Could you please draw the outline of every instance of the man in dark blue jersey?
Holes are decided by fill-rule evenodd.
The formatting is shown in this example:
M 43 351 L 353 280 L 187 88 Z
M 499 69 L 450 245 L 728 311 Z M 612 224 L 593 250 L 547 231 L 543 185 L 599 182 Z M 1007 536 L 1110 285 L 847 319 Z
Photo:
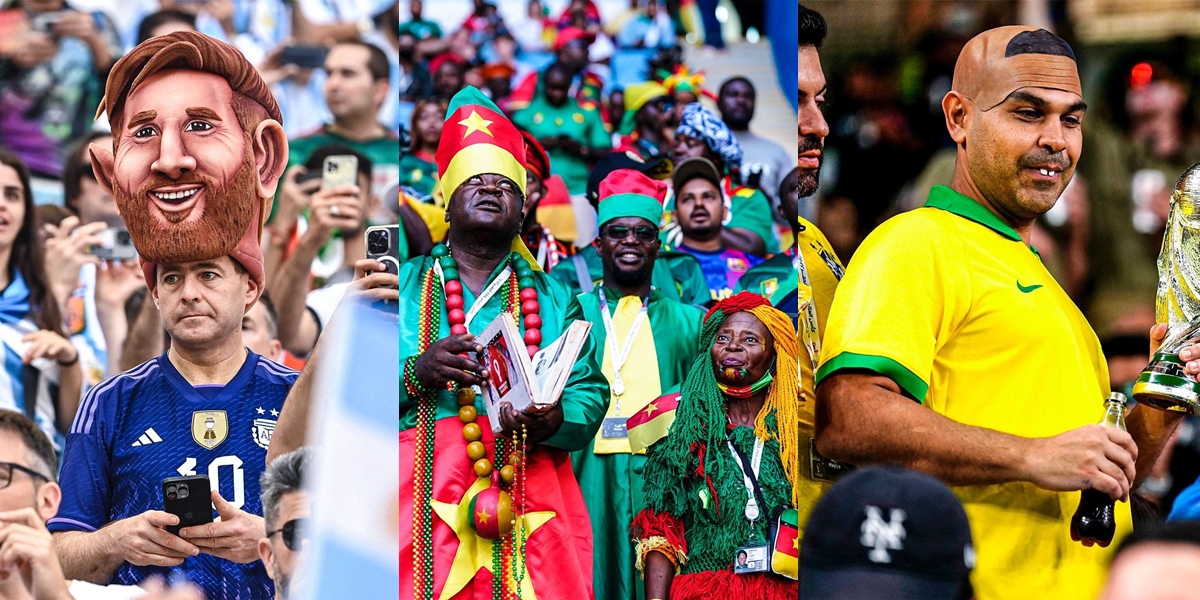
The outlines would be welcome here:
M 262 293 L 264 278 L 260 240 L 262 224 L 287 154 L 274 101 L 249 63 L 234 48 L 196 33 L 180 32 L 146 41 L 115 65 L 109 79 L 104 102 L 114 133 L 114 152 L 94 147 L 98 179 L 115 197 L 143 263 L 144 274 L 171 341 L 167 353 L 93 387 L 81 404 L 67 439 L 61 476 L 63 499 L 58 515 L 48 523 L 65 576 L 100 583 L 137 584 L 154 575 L 182 574 L 202 588 L 209 600 L 272 598 L 274 590 L 256 550 L 264 532 L 259 484 L 275 423 L 298 373 L 258 356 L 243 346 L 240 323 Z M 211 500 L 219 522 L 181 529 L 178 536 L 165 530 L 179 520 L 163 510 L 162 479 L 184 475 L 207 475 L 212 489 Z
M 137 584 L 153 574 L 167 574 L 175 566 L 201 587 L 210 599 L 266 598 L 272 595 L 271 583 L 257 554 L 257 542 L 265 535 L 258 483 L 276 420 L 297 373 L 254 354 L 241 345 L 241 319 L 261 291 L 237 261 L 224 257 L 212 261 L 159 265 L 154 295 L 172 342 L 167 353 L 95 387 L 84 399 L 68 437 L 61 478 L 64 498 L 58 515 L 47 524 L 56 537 L 56 548 L 68 577 L 103 583 Z M 176 516 L 163 512 L 161 485 L 163 478 L 199 474 L 208 476 L 219 523 L 182 529 L 177 537 L 163 528 L 178 523 Z

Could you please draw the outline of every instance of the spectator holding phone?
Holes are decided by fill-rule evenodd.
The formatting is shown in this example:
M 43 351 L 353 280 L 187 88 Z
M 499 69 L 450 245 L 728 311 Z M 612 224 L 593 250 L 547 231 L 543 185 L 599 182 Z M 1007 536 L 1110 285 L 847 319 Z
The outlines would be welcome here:
M 289 167 L 276 200 L 281 206 L 296 199 L 283 198 L 283 194 L 290 191 L 306 171 L 305 163 L 316 149 L 331 144 L 346 146 L 369 158 L 373 169 L 368 174 L 368 190 L 374 185 L 395 180 L 399 172 L 400 143 L 396 133 L 380 123 L 377 116 L 387 96 L 397 92 L 389 87 L 390 66 L 386 54 L 377 46 L 363 42 L 353 41 L 333 45 L 323 63 L 325 72 L 324 99 L 333 120 L 313 132 L 289 141 Z M 276 236 L 288 236 L 295 222 L 275 213 L 272 217 L 272 233 Z
M 286 208 L 282 206 L 276 218 L 288 218 L 302 206 L 308 207 L 305 226 L 292 252 L 282 262 L 268 286 L 279 313 L 279 339 L 287 350 L 299 356 L 308 355 L 353 276 L 355 261 L 366 257 L 366 249 L 363 234 L 367 219 L 373 208 L 373 199 L 368 192 L 372 162 L 368 157 L 346 146 L 331 144 L 315 149 L 305 164 L 305 176 L 323 173 L 324 164 L 330 157 L 351 156 L 357 159 L 357 185 L 329 187 L 323 184 L 320 176 L 284 190 Z M 318 268 L 329 275 L 323 277 L 319 288 L 310 292 L 313 271 Z M 272 245 L 279 239 L 287 239 L 272 237 Z
M 275 600 L 286 600 L 290 597 L 291 583 L 295 567 L 299 561 L 299 553 L 307 540 L 304 528 L 311 513 L 309 493 L 302 487 L 305 477 L 305 471 L 311 464 L 312 454 L 308 448 L 302 448 L 284 455 L 273 461 L 261 477 L 262 498 L 266 531 L 266 536 L 258 542 L 258 550 L 263 562 L 275 584 Z
M 112 229 L 107 241 L 116 242 L 117 233 L 126 229 L 113 197 L 97 182 L 88 148 L 91 143 L 111 144 L 110 133 L 92 132 L 75 145 L 67 159 L 63 182 L 66 207 L 75 214 L 56 224 L 43 224 L 43 231 L 48 235 L 45 257 L 48 282 L 61 311 L 66 332 L 82 355 L 84 393 L 109 375 L 120 371 L 122 351 L 132 325 L 126 317 L 125 305 L 133 294 L 146 288 L 140 267 L 128 244 L 121 244 L 129 253 L 125 259 L 104 260 L 96 255 L 106 251 L 115 256 L 116 247 L 104 247 L 103 232 Z M 150 332 L 128 340 L 137 347 L 151 349 L 147 358 L 162 351 L 161 344 L 155 344 L 161 337 L 157 311 L 140 311 L 135 320 L 151 320 L 155 326 L 136 329 Z
M 122 51 L 115 24 L 101 12 L 82 12 L 73 10 L 62 0 L 22 0 L 15 5 L 24 12 L 27 28 L 3 46 L 6 50 L 0 53 L 0 139 L 22 159 L 34 174 L 56 178 L 61 175 L 65 156 L 72 142 L 86 131 L 99 100 L 104 76 Z
M 49 288 L 40 245 L 36 243 L 33 199 L 30 190 L 30 173 L 22 161 L 10 151 L 0 149 L 0 290 L 0 345 L 5 356 L 4 369 L 0 371 L 0 408 L 22 412 L 34 420 L 47 436 L 61 442 L 60 431 L 66 431 L 79 403 L 82 374 L 79 363 L 80 354 L 64 335 L 60 309 Z

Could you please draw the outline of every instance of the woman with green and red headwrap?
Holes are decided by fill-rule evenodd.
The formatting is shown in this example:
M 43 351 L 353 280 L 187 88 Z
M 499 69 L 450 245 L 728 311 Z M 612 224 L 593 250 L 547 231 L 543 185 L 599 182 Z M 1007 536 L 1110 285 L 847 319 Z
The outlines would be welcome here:
M 793 534 L 779 533 L 781 544 L 774 544 L 770 533 L 779 513 L 799 503 L 800 480 L 797 343 L 791 320 L 759 296 L 742 292 L 720 302 L 708 312 L 701 334 L 701 348 L 707 349 L 694 362 L 677 398 L 663 397 L 628 420 L 630 444 L 651 442 L 635 432 L 642 428 L 663 430 L 663 419 L 669 420 L 669 434 L 649 445 L 644 473 L 645 507 L 630 527 L 637 546 L 638 565 L 644 572 L 646 597 L 652 600 L 721 599 L 793 599 L 798 593 L 796 582 L 771 571 L 790 572 L 794 578 Z M 735 567 L 743 550 L 752 555 L 749 567 Z

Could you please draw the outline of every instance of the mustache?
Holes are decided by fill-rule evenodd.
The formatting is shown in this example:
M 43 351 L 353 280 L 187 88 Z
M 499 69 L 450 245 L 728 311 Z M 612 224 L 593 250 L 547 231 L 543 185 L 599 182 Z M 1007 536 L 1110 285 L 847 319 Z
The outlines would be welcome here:
M 1018 165 L 1022 168 L 1037 166 L 1052 166 L 1059 171 L 1064 171 L 1072 165 L 1072 161 L 1066 156 L 1065 152 L 1048 152 L 1043 150 L 1039 150 L 1029 154 L 1024 155 L 1019 161 Z
M 797 143 L 798 149 L 798 154 L 814 150 L 823 150 L 823 139 L 811 134 L 798 139 Z
M 162 187 L 195 184 L 199 184 L 206 190 L 214 189 L 217 187 L 214 179 L 194 173 L 185 173 L 178 179 L 173 180 L 159 175 L 152 176 L 152 179 L 142 185 L 137 191 L 135 198 L 143 198 L 147 196 L 151 190 Z

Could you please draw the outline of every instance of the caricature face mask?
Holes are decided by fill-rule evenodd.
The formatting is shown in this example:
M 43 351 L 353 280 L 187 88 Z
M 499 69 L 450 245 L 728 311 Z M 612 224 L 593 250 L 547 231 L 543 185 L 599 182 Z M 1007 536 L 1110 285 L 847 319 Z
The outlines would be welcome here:
M 262 285 L 261 231 L 288 156 L 277 104 L 251 64 L 231 46 L 194 32 L 178 32 L 142 43 L 113 67 L 101 109 L 107 110 L 114 133 L 113 152 L 97 147 L 92 148 L 101 182 L 112 192 L 140 256 L 148 285 L 154 287 L 156 264 L 207 260 L 230 254 Z

